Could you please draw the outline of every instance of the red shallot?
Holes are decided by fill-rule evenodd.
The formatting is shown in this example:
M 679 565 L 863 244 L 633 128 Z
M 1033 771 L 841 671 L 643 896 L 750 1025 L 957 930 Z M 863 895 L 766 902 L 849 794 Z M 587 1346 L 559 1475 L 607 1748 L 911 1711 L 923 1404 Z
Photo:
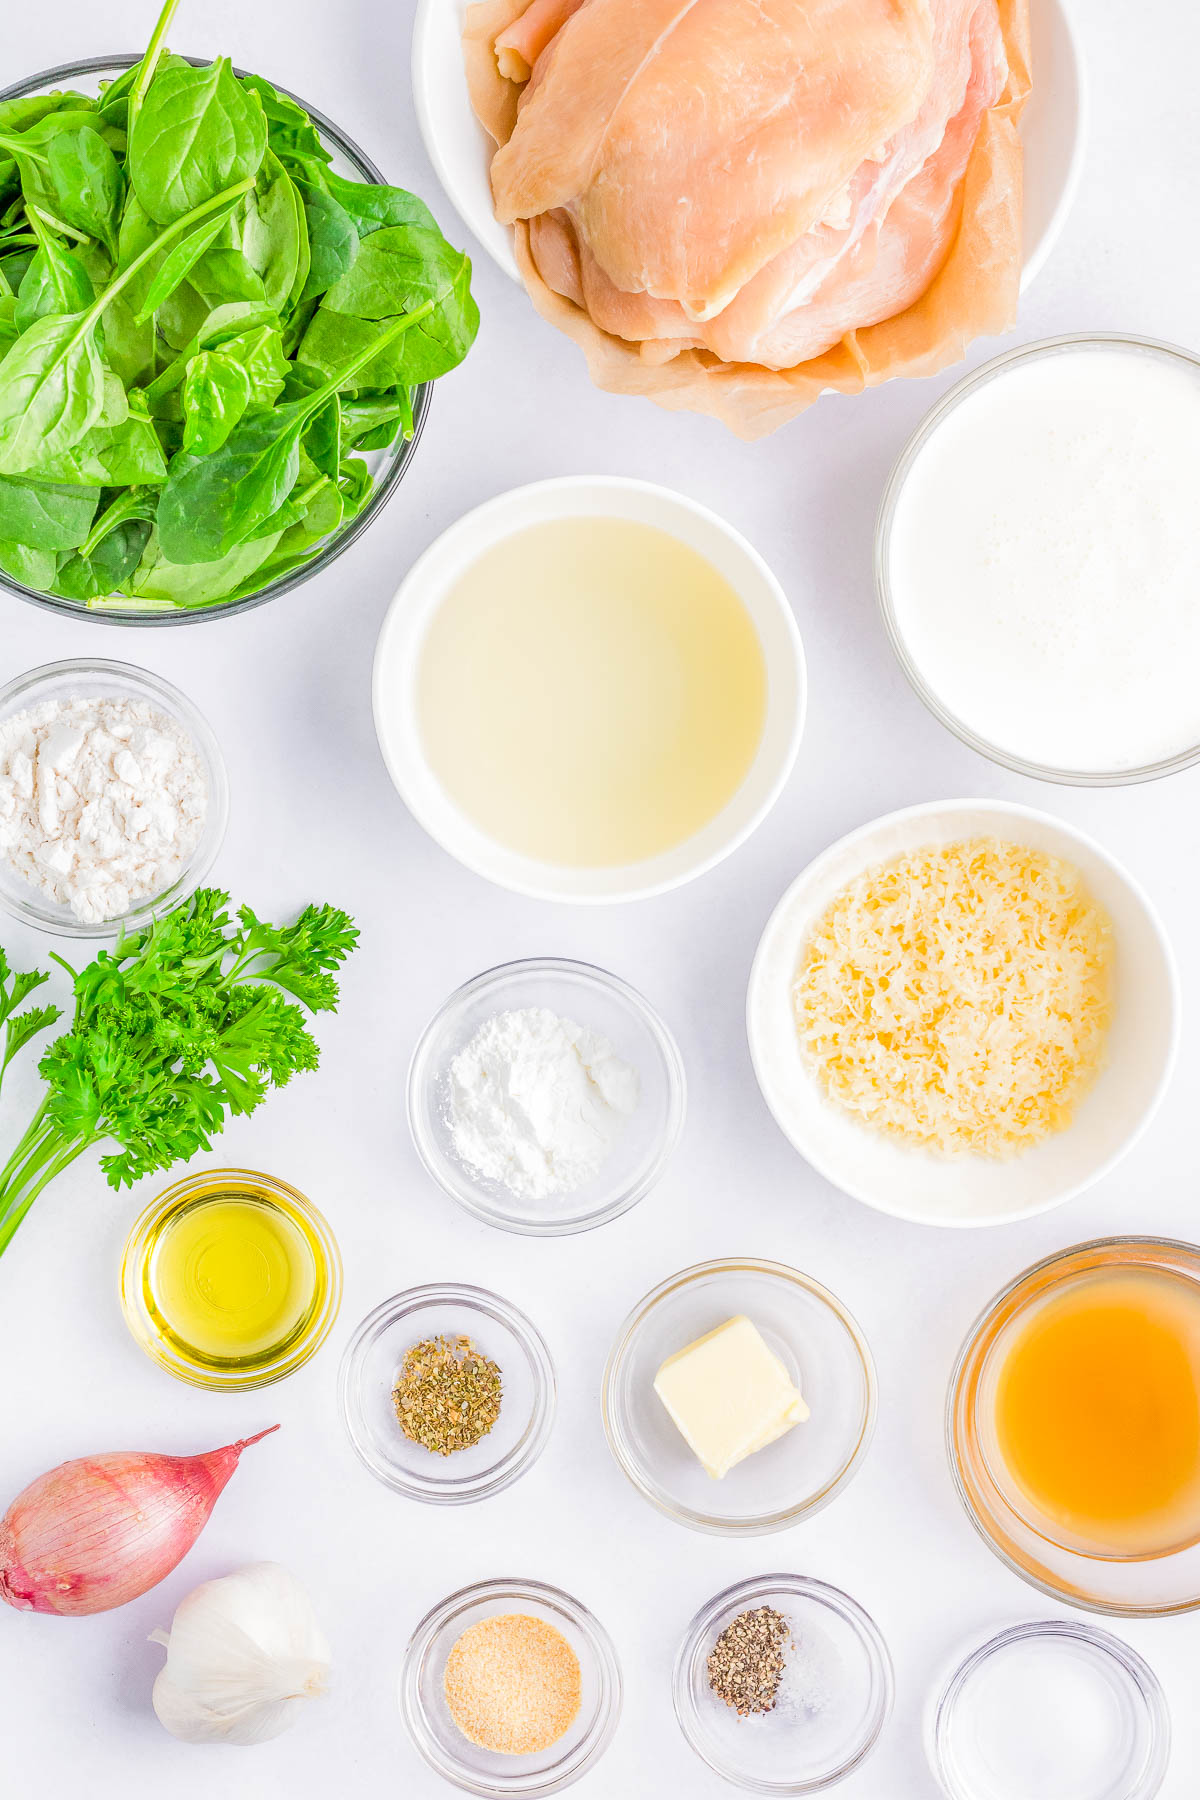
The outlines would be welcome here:
M 277 1424 L 249 1438 L 198 1456 L 177 1457 L 152 1453 L 110 1453 L 68 1461 L 33 1481 L 12 1503 L 0 1524 L 0 1598 L 17 1609 L 65 1615 L 86 1615 L 109 1610 L 138 1597 L 166 1577 L 194 1544 L 245 1449 L 279 1428 Z

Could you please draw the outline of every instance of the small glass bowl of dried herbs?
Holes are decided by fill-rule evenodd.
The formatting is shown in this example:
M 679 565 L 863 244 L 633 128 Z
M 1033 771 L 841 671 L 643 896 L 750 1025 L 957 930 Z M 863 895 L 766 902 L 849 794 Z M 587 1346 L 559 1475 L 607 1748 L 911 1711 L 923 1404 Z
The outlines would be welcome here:
M 492 1429 L 500 1416 L 503 1382 L 500 1368 L 464 1335 L 452 1339 L 441 1335 L 415 1344 L 407 1352 L 391 1395 L 401 1429 L 408 1439 L 443 1457 L 474 1448 Z
M 458 1284 L 435 1284 L 406 1291 L 383 1302 L 360 1325 L 344 1354 L 338 1387 L 342 1417 L 357 1456 L 380 1481 L 405 1496 L 436 1504 L 466 1504 L 499 1492 L 518 1478 L 541 1454 L 554 1420 L 556 1385 L 553 1365 L 543 1338 L 528 1318 L 509 1302 L 487 1290 Z

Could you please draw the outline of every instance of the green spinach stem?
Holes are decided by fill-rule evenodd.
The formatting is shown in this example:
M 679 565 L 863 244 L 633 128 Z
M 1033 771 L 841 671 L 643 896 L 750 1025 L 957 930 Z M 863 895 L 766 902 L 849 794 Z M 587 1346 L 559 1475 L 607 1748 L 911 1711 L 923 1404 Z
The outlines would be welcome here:
M 241 197 L 254 186 L 255 177 L 248 177 L 198 206 L 165 228 L 101 293 L 90 308 L 82 316 L 67 348 L 72 348 L 86 338 L 111 302 L 146 263 L 169 243 L 201 219 Z
M 166 33 L 169 29 L 180 0 L 166 0 L 155 26 L 147 49 L 142 59 L 129 103 L 127 121 L 127 144 L 131 142 L 135 123 L 145 97 L 158 65 L 165 42 Z

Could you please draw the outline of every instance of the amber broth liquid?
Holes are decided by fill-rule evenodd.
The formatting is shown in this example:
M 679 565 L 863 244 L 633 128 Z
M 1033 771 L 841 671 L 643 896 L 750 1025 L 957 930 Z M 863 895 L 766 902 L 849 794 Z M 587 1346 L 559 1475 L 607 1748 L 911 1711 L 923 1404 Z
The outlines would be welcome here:
M 1130 1268 L 1095 1271 L 1076 1279 L 1013 1329 L 995 1384 L 995 1426 L 999 1454 L 1032 1511 L 1021 1509 L 1051 1540 L 1101 1556 L 1133 1558 L 1161 1555 L 1200 1539 L 1200 1285 L 1170 1272 Z

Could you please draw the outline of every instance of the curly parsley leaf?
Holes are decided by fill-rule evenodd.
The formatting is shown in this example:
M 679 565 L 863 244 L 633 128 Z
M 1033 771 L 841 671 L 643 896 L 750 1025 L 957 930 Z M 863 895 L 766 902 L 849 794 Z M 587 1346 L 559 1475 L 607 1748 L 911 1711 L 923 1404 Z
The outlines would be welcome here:
M 205 888 L 139 932 L 124 937 L 72 977 L 75 1007 L 71 1028 L 52 1043 L 37 1065 L 47 1089 L 42 1107 L 0 1177 L 0 1252 L 39 1189 L 89 1145 L 108 1142 L 100 1164 L 111 1186 L 120 1188 L 209 1149 L 230 1115 L 247 1115 L 296 1074 L 317 1069 L 320 1054 L 306 1015 L 336 1008 L 339 994 L 335 973 L 357 942 L 358 933 L 348 915 L 328 906 L 308 906 L 291 925 L 276 926 L 244 907 L 231 917 L 227 893 Z M 59 1015 L 51 1006 L 8 1019 L 14 1007 L 47 977 L 16 976 L 7 986 L 8 966 L 0 952 L 0 1019 L 24 1041 Z

